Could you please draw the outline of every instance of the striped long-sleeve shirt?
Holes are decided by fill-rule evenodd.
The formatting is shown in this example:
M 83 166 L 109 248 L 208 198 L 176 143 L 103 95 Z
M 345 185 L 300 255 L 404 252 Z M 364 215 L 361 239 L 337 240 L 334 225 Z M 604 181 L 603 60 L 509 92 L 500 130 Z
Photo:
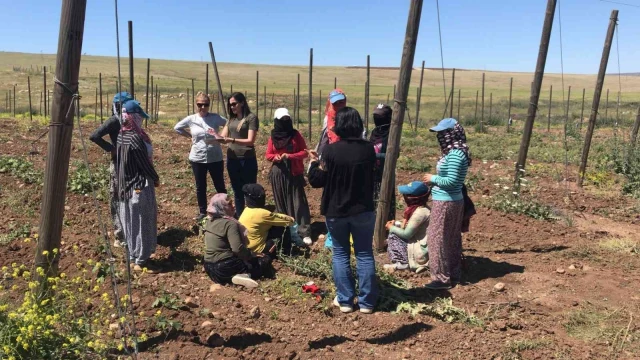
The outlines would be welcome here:
M 147 178 L 154 182 L 159 181 L 159 177 L 150 160 L 146 144 L 138 134 L 132 131 L 126 131 L 119 134 L 117 146 L 118 192 L 121 198 L 129 198 L 133 190 L 142 190 L 146 185 Z
M 466 155 L 461 150 L 453 149 L 443 158 L 438 162 L 437 169 L 438 174 L 431 177 L 431 182 L 435 184 L 432 190 L 432 199 L 438 201 L 456 201 L 463 200 L 462 189 L 469 165 Z

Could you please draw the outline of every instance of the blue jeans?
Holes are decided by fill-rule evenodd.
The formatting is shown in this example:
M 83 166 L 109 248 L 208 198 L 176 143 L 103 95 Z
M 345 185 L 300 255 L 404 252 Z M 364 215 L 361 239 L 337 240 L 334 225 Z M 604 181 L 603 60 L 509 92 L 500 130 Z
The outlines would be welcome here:
M 227 158 L 227 169 L 234 194 L 236 217 L 239 218 L 245 206 L 244 194 L 241 188 L 246 184 L 252 184 L 257 183 L 258 162 L 256 158 L 249 158 L 239 159 Z
M 357 271 L 359 287 L 358 305 L 362 308 L 373 309 L 376 304 L 378 296 L 378 289 L 372 243 L 375 223 L 375 212 L 366 212 L 354 216 L 339 218 L 327 218 L 327 227 L 333 239 L 333 273 L 334 281 L 337 291 L 338 302 L 342 305 L 352 305 L 355 297 L 355 284 L 350 263 L 350 234 L 353 238 L 355 255 L 357 264 Z

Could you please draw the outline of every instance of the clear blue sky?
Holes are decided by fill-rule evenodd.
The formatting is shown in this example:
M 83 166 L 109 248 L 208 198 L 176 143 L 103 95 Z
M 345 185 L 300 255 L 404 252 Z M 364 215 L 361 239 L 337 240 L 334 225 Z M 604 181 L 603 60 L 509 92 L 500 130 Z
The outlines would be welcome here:
M 365 65 L 367 53 L 371 55 L 372 66 L 399 66 L 409 4 L 408 0 L 346 0 L 333 2 L 310 0 L 237 0 L 231 1 L 121 0 L 119 4 L 121 54 L 127 54 L 127 20 L 133 20 L 135 56 L 142 58 L 197 60 L 207 61 L 209 57 L 207 41 L 213 42 L 218 61 L 271 64 L 307 65 L 309 48 L 314 48 L 315 65 Z M 440 5 L 445 67 L 530 72 L 534 70 L 546 4 L 545 0 L 441 0 Z M 619 22 L 620 59 L 622 72 L 640 72 L 640 8 L 608 3 L 597 0 L 560 0 L 565 73 L 597 73 L 610 12 L 614 8 L 620 9 Z M 55 53 L 59 26 L 60 2 L 51 0 L 28 0 L 16 1 L 0 0 L 3 13 L 0 19 L 0 50 L 7 51 Z M 114 2 L 107 0 L 89 0 L 86 16 L 83 53 L 94 55 L 116 55 Z M 415 59 L 416 67 L 424 59 L 429 67 L 440 67 L 436 0 L 425 0 Z M 559 14 L 557 10 L 547 65 L 548 72 L 560 72 Z M 617 72 L 616 48 L 614 42 L 608 72 Z M 640 6 L 640 0 L 622 1 Z

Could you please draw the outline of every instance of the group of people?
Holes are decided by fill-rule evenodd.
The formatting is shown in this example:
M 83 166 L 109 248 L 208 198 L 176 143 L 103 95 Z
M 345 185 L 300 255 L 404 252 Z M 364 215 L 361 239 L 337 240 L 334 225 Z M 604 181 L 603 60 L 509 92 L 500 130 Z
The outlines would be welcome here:
M 251 111 L 244 95 L 238 92 L 231 95 L 226 103 L 229 120 L 209 111 L 210 99 L 205 93 L 196 97 L 198 112 L 179 121 L 174 128 L 177 133 L 192 140 L 189 160 L 195 180 L 198 209 L 196 220 L 203 225 L 205 247 L 204 270 L 214 282 L 256 287 L 258 278 L 274 276 L 272 261 L 282 254 L 291 254 L 293 245 L 302 247 L 311 245 L 310 213 L 305 191 L 307 180 L 313 188 L 322 188 L 321 213 L 326 219 L 327 232 L 325 246 L 332 248 L 333 276 L 337 291 L 334 303 L 343 312 L 352 312 L 356 303 L 362 313 L 371 313 L 376 305 L 378 293 L 372 242 L 375 222 L 375 208 L 379 197 L 392 113 L 391 106 L 380 104 L 373 111 L 375 127 L 368 138 L 360 115 L 356 109 L 347 106 L 347 97 L 341 89 L 335 89 L 328 95 L 321 139 L 314 150 L 309 149 L 302 135 L 296 130 L 286 107 L 274 112 L 274 125 L 267 143 L 265 158 L 272 163 L 269 176 L 276 211 L 267 210 L 265 189 L 257 181 L 258 166 L 255 142 L 259 128 L 259 119 Z M 441 151 L 436 174 L 426 174 L 421 180 L 397 187 L 406 204 L 402 221 L 395 221 L 395 195 L 387 219 L 389 263 L 384 265 L 385 269 L 421 271 L 429 268 L 432 280 L 426 287 L 432 289 L 449 289 L 461 281 L 461 235 L 464 219 L 470 212 L 464 188 L 464 181 L 471 159 L 463 127 L 454 119 L 448 118 L 429 130 L 436 133 Z M 116 247 L 126 241 L 133 270 L 155 273 L 159 270 L 149 261 L 157 242 L 155 189 L 160 182 L 153 165 L 151 140 L 141 126 L 145 114 L 138 103 L 127 92 L 114 96 L 113 116 L 91 135 L 91 139 L 112 155 L 111 176 L 111 207 L 115 225 Z M 227 170 L 234 198 L 227 195 L 224 177 L 224 159 L 221 144 L 227 144 Z M 354 251 L 359 289 L 357 293 L 349 258 Z M 212 180 L 217 193 L 207 201 L 207 172 Z M 306 175 L 304 161 L 308 157 L 309 165 Z M 431 208 L 426 204 L 432 194 Z M 112 143 L 103 139 L 108 134 Z

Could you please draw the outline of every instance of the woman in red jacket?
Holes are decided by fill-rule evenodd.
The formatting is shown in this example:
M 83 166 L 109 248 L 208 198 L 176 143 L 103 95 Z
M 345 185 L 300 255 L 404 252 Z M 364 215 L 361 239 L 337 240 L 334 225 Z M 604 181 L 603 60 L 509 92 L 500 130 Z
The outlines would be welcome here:
M 278 108 L 274 114 L 274 126 L 267 145 L 266 159 L 273 163 L 269 176 L 277 212 L 294 217 L 298 226 L 297 230 L 304 243 L 309 246 L 312 242 L 310 235 L 310 212 L 304 188 L 306 184 L 304 177 L 304 167 L 303 160 L 308 157 L 307 148 L 305 141 L 301 134 L 293 128 L 292 121 L 287 108 Z

